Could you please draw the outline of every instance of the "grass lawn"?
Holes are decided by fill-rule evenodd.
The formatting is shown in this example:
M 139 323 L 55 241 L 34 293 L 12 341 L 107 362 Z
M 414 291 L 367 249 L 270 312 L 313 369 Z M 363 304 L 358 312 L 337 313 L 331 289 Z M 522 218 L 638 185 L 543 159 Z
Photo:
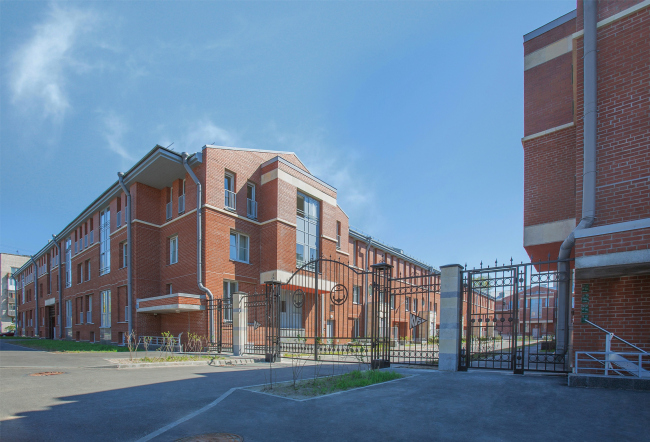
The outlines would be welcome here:
M 132 362 L 135 363 L 145 363 L 168 362 L 174 362 L 197 361 L 205 361 L 219 359 L 227 359 L 223 356 L 209 355 L 167 355 L 169 356 L 151 357 L 148 356 L 140 358 L 134 358 Z
M 119 347 L 115 345 L 96 344 L 85 342 L 32 338 L 16 337 L 2 337 L 3 340 L 10 340 L 12 345 L 16 345 L 40 350 L 51 351 L 75 353 L 88 352 L 128 352 L 128 347 Z
M 252 387 L 251 390 L 259 391 L 284 397 L 288 397 L 296 399 L 302 399 L 315 397 L 332 393 L 371 385 L 402 378 L 404 375 L 391 371 L 382 371 L 374 370 L 362 371 L 356 370 L 339 376 L 331 376 L 305 380 L 296 381 L 295 384 L 291 382 L 256 387 Z

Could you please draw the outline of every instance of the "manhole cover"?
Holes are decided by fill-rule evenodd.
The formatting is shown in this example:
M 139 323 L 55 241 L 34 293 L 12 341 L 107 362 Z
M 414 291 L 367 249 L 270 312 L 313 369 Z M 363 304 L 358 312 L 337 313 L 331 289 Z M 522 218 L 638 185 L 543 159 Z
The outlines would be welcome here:
M 244 437 L 234 434 L 226 433 L 210 433 L 204 434 L 191 436 L 175 440 L 177 442 L 244 442 Z
M 64 372 L 39 372 L 41 373 L 35 373 L 29 375 L 31 376 L 48 376 L 64 374 Z

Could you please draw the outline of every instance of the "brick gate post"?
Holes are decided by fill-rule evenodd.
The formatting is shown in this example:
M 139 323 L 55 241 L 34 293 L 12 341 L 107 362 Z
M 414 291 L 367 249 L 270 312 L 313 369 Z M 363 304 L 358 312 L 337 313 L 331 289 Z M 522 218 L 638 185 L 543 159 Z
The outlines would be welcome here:
M 440 316 L 439 349 L 439 370 L 444 371 L 458 371 L 459 364 L 460 332 L 460 320 L 462 273 L 462 266 L 455 264 L 440 267 L 441 273 Z
M 236 292 L 232 294 L 233 324 L 233 356 L 240 356 L 244 355 L 247 341 L 247 337 L 248 317 L 246 303 L 246 293 L 242 292 Z

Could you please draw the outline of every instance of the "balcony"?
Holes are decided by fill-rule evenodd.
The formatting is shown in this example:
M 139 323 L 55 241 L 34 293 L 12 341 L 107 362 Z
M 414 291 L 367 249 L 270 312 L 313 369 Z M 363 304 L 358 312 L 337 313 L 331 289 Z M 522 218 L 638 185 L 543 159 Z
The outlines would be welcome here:
M 178 201 L 178 213 L 181 214 L 185 212 L 185 195 L 180 195 Z
M 247 201 L 247 215 L 248 217 L 253 219 L 257 219 L 257 202 L 248 198 Z
M 236 195 L 235 193 L 231 191 L 226 189 L 225 192 L 225 207 L 228 209 L 232 210 L 236 210 Z
M 172 202 L 168 202 L 166 206 L 166 220 L 170 220 L 172 217 Z

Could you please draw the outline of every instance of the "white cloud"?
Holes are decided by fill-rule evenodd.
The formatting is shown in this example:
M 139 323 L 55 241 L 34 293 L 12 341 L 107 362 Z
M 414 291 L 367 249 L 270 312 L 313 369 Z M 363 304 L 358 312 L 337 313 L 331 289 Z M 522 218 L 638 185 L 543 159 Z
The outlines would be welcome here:
M 123 118 L 113 113 L 104 115 L 103 122 L 104 126 L 103 135 L 106 140 L 108 148 L 113 152 L 119 155 L 123 161 L 131 163 L 135 161 L 123 144 L 123 136 L 128 130 L 127 124 L 125 123 Z
M 74 59 L 73 53 L 80 40 L 80 36 L 87 32 L 95 20 L 94 13 L 60 6 L 52 5 L 45 21 L 35 26 L 33 36 L 13 53 L 9 67 L 10 86 L 14 105 L 41 105 L 45 116 L 61 120 L 70 105 L 65 89 L 66 83 L 66 74 L 71 70 L 84 69 L 84 63 Z
M 203 119 L 191 125 L 183 141 L 183 149 L 189 152 L 197 151 L 206 144 L 211 144 L 232 147 L 238 147 L 239 138 L 231 132 L 223 128 L 218 126 L 209 119 Z

